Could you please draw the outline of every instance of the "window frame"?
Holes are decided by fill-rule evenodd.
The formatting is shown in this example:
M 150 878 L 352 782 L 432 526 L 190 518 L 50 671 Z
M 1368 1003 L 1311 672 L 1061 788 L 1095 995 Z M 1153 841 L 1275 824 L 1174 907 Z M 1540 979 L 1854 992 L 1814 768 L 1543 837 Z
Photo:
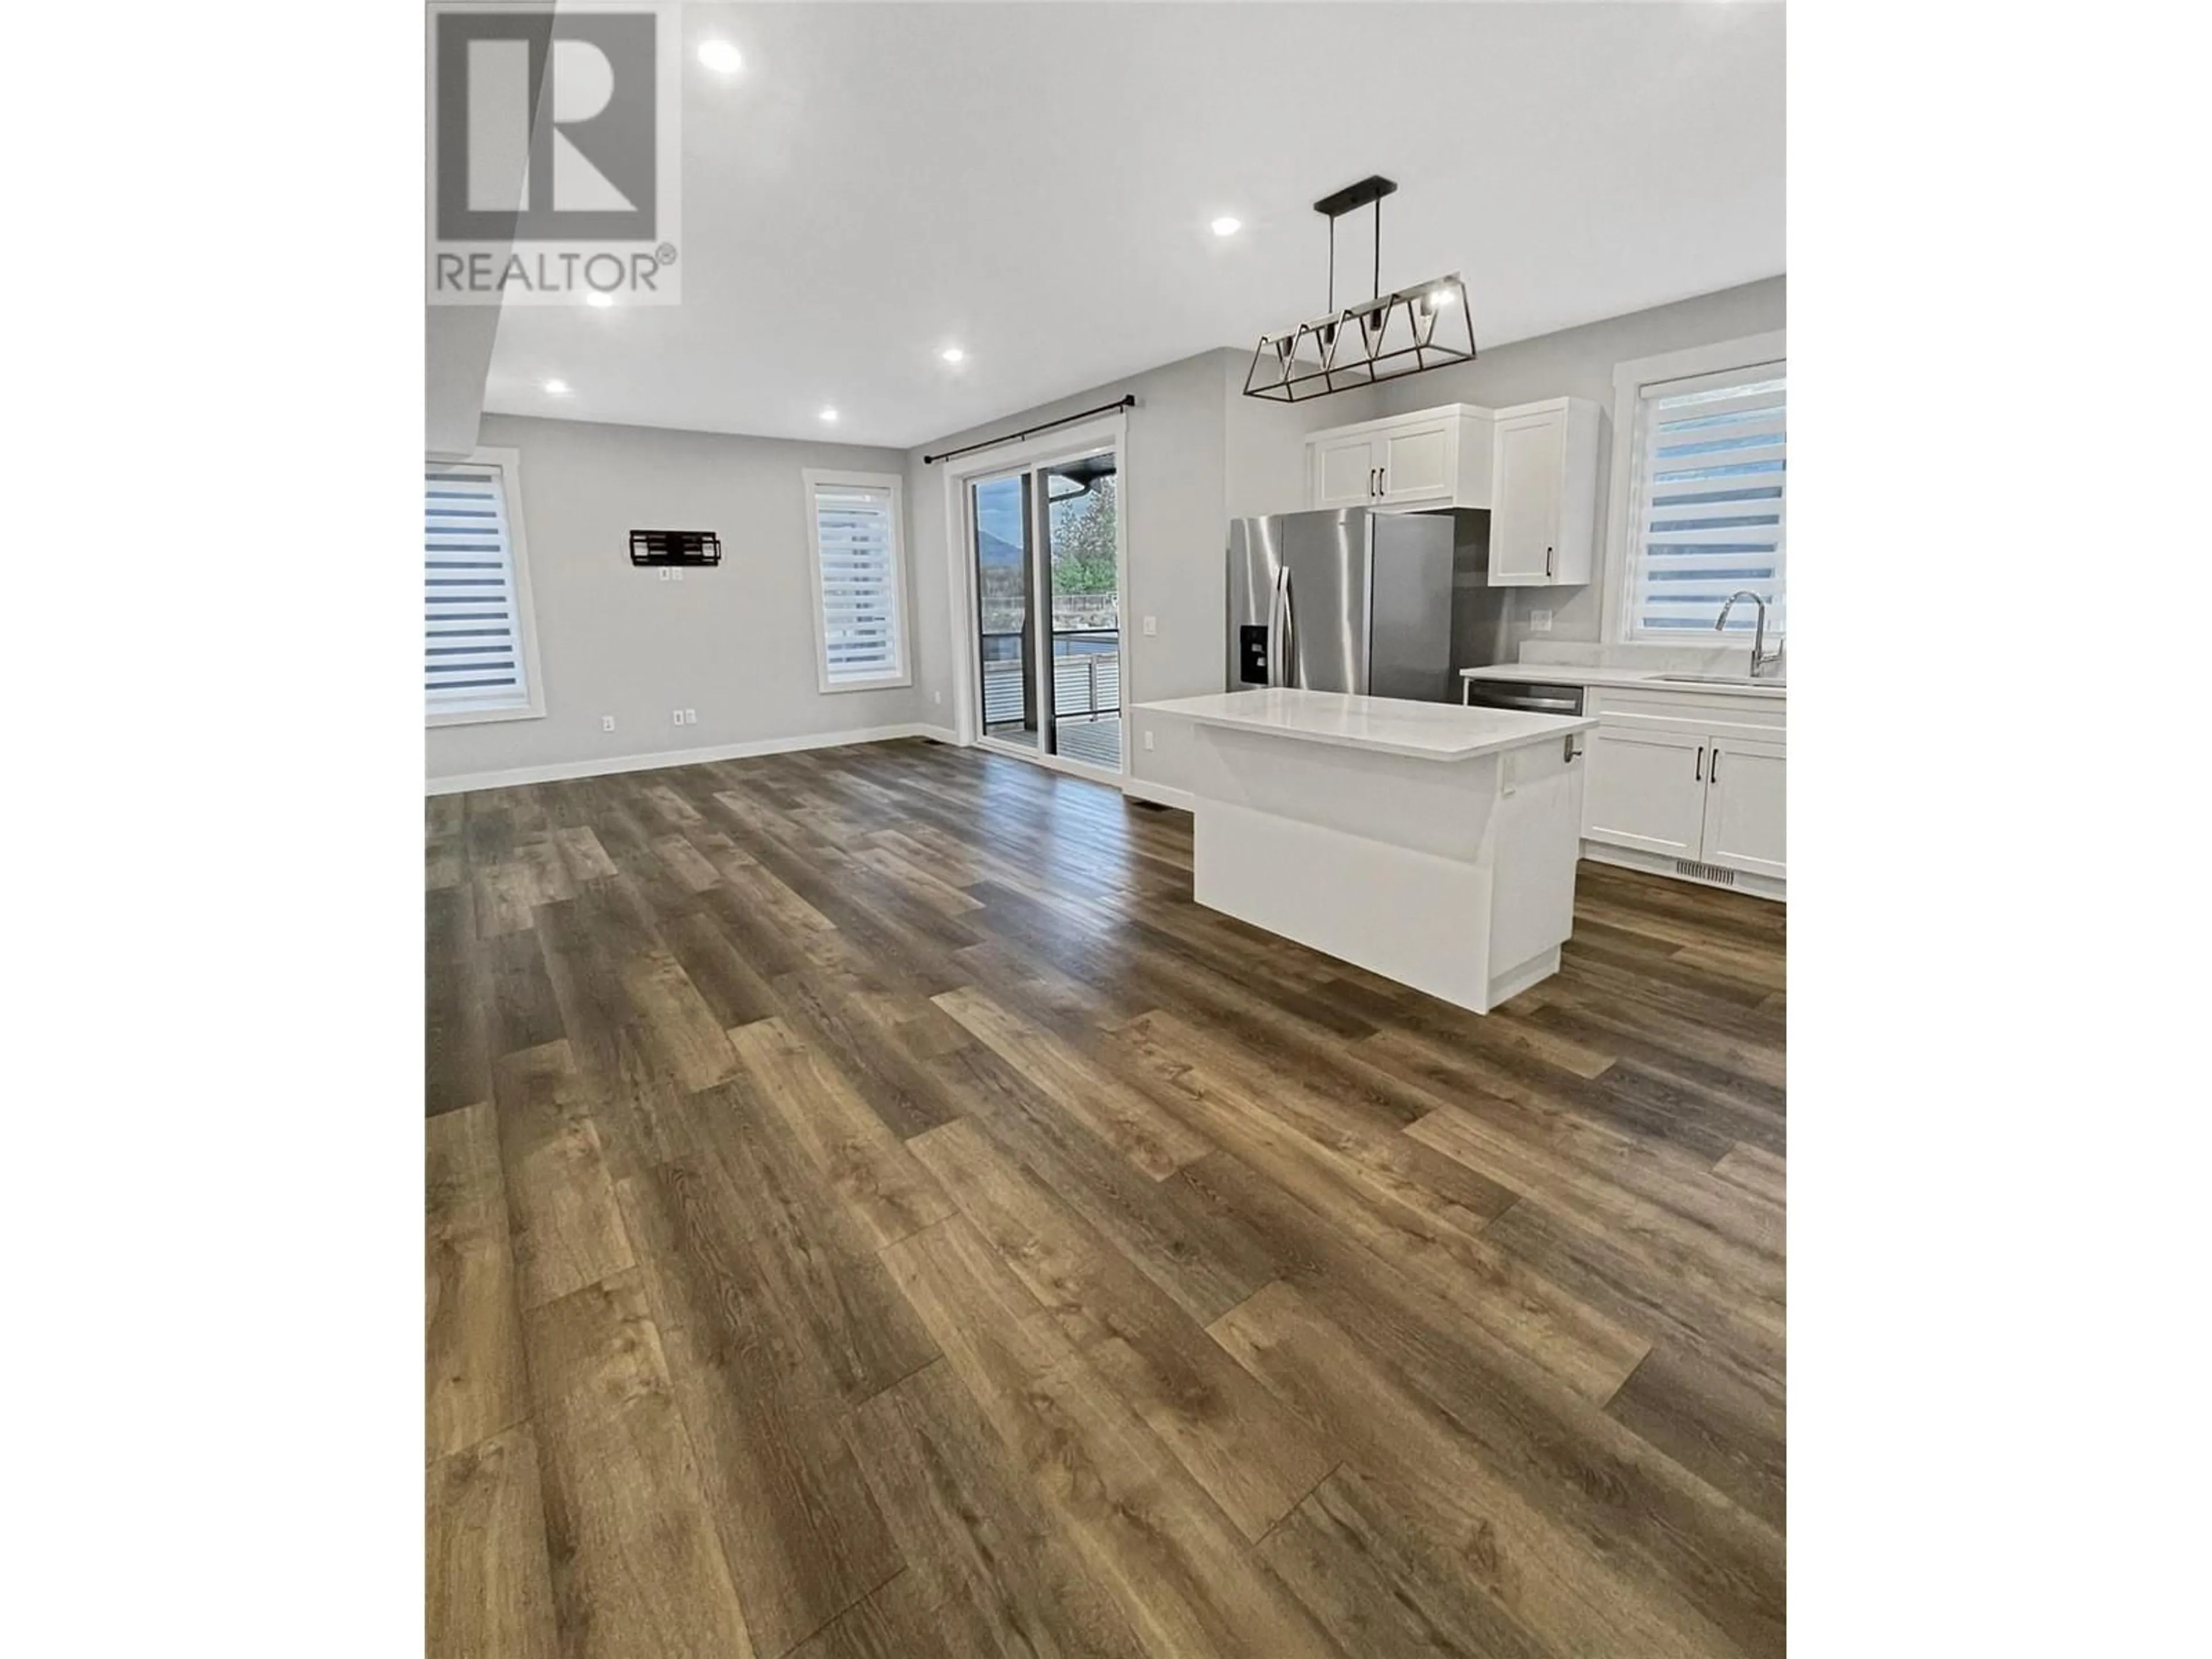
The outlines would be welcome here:
M 1636 531 L 1638 520 L 1645 389 L 1668 382 L 1747 371 L 1779 363 L 1786 374 L 1786 331 L 1779 330 L 1615 364 L 1613 434 L 1603 583 L 1603 642 L 1607 647 L 1632 652 L 1679 652 L 1708 643 L 1701 640 L 1668 641 L 1635 636 L 1632 633 Z M 1731 647 L 1739 642 L 1721 635 L 1719 644 Z M 1785 550 L 1784 583 L 1787 583 Z
M 499 477 L 508 535 L 508 551 L 514 574 L 518 625 L 518 643 L 526 701 L 514 705 L 477 709 L 425 710 L 425 729 L 545 718 L 546 711 L 522 503 L 520 451 L 505 447 L 477 447 L 461 456 L 425 456 L 425 468 L 479 466 L 495 470 Z
M 905 688 L 915 684 L 910 622 L 908 614 L 908 574 L 902 476 L 897 474 L 802 468 L 802 495 L 806 531 L 813 611 L 813 637 L 817 672 L 817 691 L 823 695 Z M 830 676 L 817 491 L 821 486 L 888 489 L 890 495 L 891 609 L 896 666 L 890 672 L 833 681 Z

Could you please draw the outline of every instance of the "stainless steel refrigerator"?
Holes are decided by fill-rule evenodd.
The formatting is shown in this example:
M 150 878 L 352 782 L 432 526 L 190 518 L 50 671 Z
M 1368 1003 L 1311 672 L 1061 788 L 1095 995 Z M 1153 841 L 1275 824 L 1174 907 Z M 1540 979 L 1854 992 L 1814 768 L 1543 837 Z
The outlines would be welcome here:
M 1355 507 L 1234 520 L 1231 522 L 1227 553 L 1228 594 L 1227 690 L 1276 685 L 1425 701 L 1455 701 L 1452 646 L 1454 526 L 1451 516 L 1389 514 Z

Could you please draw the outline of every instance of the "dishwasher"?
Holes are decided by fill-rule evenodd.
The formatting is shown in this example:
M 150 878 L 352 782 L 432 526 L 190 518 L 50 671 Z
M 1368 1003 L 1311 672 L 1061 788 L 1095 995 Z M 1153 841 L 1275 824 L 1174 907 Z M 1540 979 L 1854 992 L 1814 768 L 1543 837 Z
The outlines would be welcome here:
M 1579 717 L 1583 714 L 1584 689 L 1577 684 L 1474 679 L 1463 679 L 1463 703 L 1474 707 L 1514 710 Z

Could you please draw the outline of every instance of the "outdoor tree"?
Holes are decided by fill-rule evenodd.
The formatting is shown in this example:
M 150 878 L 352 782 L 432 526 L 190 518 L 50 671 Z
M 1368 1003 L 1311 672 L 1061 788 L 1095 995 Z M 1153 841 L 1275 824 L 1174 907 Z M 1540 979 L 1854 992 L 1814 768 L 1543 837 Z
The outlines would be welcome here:
M 1110 475 L 1099 479 L 1089 492 L 1073 499 L 1054 503 L 1052 510 L 1054 588 L 1062 592 L 1110 593 L 1116 586 L 1117 479 Z

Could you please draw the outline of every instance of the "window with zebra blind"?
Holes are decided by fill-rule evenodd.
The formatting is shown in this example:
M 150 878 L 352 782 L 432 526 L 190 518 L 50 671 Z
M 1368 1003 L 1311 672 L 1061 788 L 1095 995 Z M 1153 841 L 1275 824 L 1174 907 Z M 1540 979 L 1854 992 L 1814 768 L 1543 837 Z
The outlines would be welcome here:
M 905 636 L 902 571 L 900 482 L 894 475 L 834 473 L 809 469 L 804 472 L 813 555 L 819 689 L 825 692 L 911 684 Z
M 424 477 L 425 716 L 431 726 L 531 717 L 544 712 L 535 678 L 534 649 L 519 511 L 519 459 L 513 451 L 480 451 L 465 463 L 428 462 Z
M 1705 373 L 1645 379 L 1622 386 L 1624 404 L 1633 396 L 1630 477 L 1617 637 L 1628 641 L 1692 646 L 1716 642 L 1713 626 L 1729 595 L 1746 590 L 1765 600 L 1770 642 L 1786 629 L 1786 360 L 1777 356 Z M 1757 607 L 1740 603 L 1728 617 L 1725 635 L 1749 637 L 1757 621 Z M 1678 355 L 1678 360 L 1729 356 L 1723 347 Z

